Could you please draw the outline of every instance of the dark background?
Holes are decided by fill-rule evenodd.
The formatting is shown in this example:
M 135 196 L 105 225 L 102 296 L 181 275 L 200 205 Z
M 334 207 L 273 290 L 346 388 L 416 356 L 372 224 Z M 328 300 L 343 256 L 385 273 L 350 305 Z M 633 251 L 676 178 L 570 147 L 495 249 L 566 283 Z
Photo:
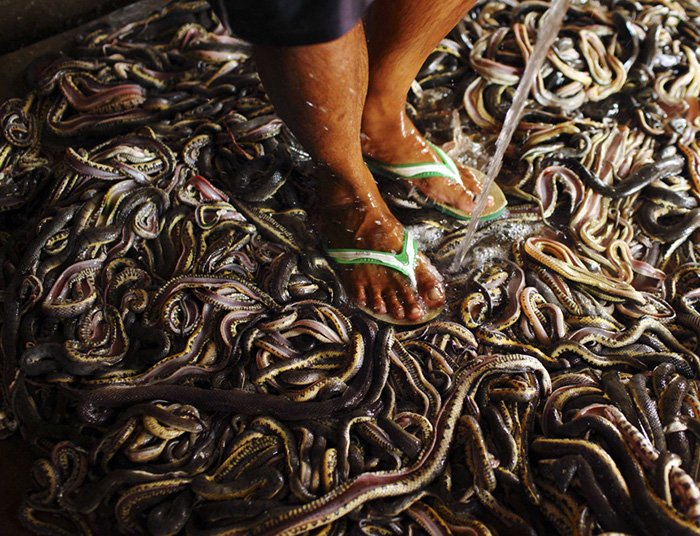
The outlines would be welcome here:
M 31 44 L 48 37 L 70 29 L 133 2 L 135 0 L 0 0 L 0 54 L 4 54 Z
M 105 21 L 116 27 L 138 19 L 166 4 L 167 0 L 73 0 L 0 0 L 0 103 L 9 98 L 23 96 L 27 91 L 23 74 L 27 66 L 37 57 L 69 48 L 76 35 L 86 31 L 98 21 Z M 17 519 L 22 496 L 31 484 L 30 472 L 32 461 L 37 455 L 16 435 L 9 439 L 0 441 L 0 536 L 27 536 L 31 534 L 20 525 Z

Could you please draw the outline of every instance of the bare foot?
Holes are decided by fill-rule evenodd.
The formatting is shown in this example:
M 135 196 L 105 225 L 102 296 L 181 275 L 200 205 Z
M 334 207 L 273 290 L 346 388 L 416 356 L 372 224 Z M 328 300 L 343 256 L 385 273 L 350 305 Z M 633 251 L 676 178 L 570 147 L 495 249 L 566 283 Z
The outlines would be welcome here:
M 364 155 L 387 164 L 425 163 L 440 162 L 439 157 L 415 127 L 404 111 L 397 117 L 389 116 L 381 111 L 372 110 L 372 106 L 368 103 L 365 107 L 362 123 L 362 150 Z M 467 212 L 474 210 L 474 199 L 481 189 L 480 184 L 470 168 L 458 166 L 463 184 L 458 184 L 445 177 L 428 178 L 412 181 L 412 185 L 429 198 Z M 488 206 L 494 203 L 490 198 Z
M 445 291 L 442 277 L 423 254 L 419 254 L 415 271 L 418 289 L 412 287 L 407 278 L 396 270 L 372 264 L 337 265 L 347 292 L 358 306 L 371 309 L 378 314 L 388 314 L 397 320 L 419 321 L 429 310 L 441 306 L 445 300 Z M 397 253 L 403 249 L 404 229 L 379 196 L 368 191 L 353 197 L 341 193 L 332 186 L 324 186 L 320 192 L 320 198 L 327 201 L 320 206 L 320 217 L 321 233 L 326 238 L 329 248 L 352 248 Z M 334 184 L 330 180 L 322 184 Z

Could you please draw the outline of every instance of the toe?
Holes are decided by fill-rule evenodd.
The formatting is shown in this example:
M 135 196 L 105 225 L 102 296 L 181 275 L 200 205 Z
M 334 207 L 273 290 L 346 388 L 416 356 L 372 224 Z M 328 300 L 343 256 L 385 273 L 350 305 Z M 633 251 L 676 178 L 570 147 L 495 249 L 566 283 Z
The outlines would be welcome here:
M 433 308 L 441 306 L 444 302 L 445 298 L 445 294 L 441 284 L 436 284 L 435 286 L 423 288 L 421 290 L 421 296 L 426 304 L 429 308 Z
M 373 309 L 375 313 L 380 314 L 386 314 L 387 311 L 386 304 L 382 295 L 382 290 L 376 287 L 373 291 Z
M 407 285 L 408 286 L 403 287 L 401 292 L 405 317 L 411 320 L 416 320 L 423 316 L 424 312 L 422 305 L 418 301 L 415 291 Z
M 444 283 L 441 276 L 437 270 L 427 259 L 423 258 L 418 270 L 417 271 L 417 277 L 418 289 L 420 296 L 426 305 L 430 308 L 438 307 L 444 304 L 445 300 L 445 290 Z
M 384 293 L 384 299 L 390 313 L 395 319 L 400 320 L 405 319 L 405 313 L 404 308 L 401 301 L 397 295 L 396 291 L 392 290 Z
M 475 197 L 474 193 L 467 190 L 465 190 L 464 193 L 457 198 L 455 204 L 457 208 L 461 210 L 467 212 L 472 212 L 475 206 Z
M 362 307 L 367 307 L 367 293 L 364 284 L 357 284 L 355 287 L 355 300 L 358 305 Z
M 464 186 L 467 190 L 473 193 L 478 193 L 481 189 L 481 185 L 475 174 L 473 170 L 467 167 L 462 166 L 458 166 L 460 171 L 460 175 Z
M 418 287 L 419 293 L 426 305 L 430 308 L 441 306 L 445 300 L 445 291 L 443 282 L 440 278 L 426 277 L 418 280 Z

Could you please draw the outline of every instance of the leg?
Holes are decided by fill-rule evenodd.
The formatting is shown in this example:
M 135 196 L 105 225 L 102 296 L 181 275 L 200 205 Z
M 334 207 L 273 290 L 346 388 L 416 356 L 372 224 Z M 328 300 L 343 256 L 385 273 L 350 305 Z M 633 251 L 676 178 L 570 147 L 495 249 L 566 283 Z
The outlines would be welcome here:
M 361 115 L 367 87 L 367 51 L 362 23 L 358 23 L 349 33 L 334 41 L 315 45 L 295 47 L 254 46 L 254 55 L 263 83 L 278 113 L 318 164 L 319 192 L 321 203 L 321 232 L 331 246 L 397 252 L 401 250 L 404 230 L 388 209 L 363 161 L 360 140 Z M 342 270 L 346 289 L 358 304 L 371 307 L 378 313 L 389 313 L 396 318 L 418 319 L 425 314 L 425 305 L 431 308 L 439 305 L 445 300 L 441 278 L 425 257 L 421 257 L 416 272 L 419 289 L 413 290 L 404 276 L 390 269 L 372 265 L 353 265 Z
M 424 61 L 439 42 L 473 5 L 476 0 L 446 0 L 438 2 L 425 2 L 421 0 L 374 0 L 367 17 L 367 31 L 369 55 L 369 84 L 362 121 L 362 147 L 365 154 L 384 162 L 394 164 L 438 161 L 438 157 L 434 154 L 408 117 L 405 111 L 406 97 L 411 84 Z M 416 181 L 415 186 L 432 198 L 467 211 L 473 209 L 473 194 L 479 191 L 479 184 L 467 168 L 461 168 L 462 180 L 466 190 L 439 178 Z

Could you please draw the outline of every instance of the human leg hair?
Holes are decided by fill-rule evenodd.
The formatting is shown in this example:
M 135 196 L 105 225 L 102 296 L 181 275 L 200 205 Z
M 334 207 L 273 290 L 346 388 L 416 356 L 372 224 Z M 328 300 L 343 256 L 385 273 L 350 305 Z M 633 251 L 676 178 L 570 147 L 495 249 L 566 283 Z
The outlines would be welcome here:
M 366 30 L 369 63 L 367 95 L 362 120 L 362 147 L 365 155 L 387 164 L 422 163 L 440 162 L 440 158 L 418 131 L 406 113 L 406 97 L 412 82 L 426 59 L 440 41 L 474 4 L 475 0 L 445 0 L 438 2 L 425 2 L 421 0 L 375 0 L 366 17 Z M 416 181 L 412 184 L 430 199 L 465 212 L 470 212 L 474 206 L 474 196 L 481 188 L 476 170 L 460 167 L 461 183 L 452 182 L 445 176 Z
M 426 2 L 422 0 L 375 0 L 368 12 L 366 19 L 366 31 L 368 43 L 369 65 L 369 84 L 367 96 L 367 105 L 371 106 L 373 114 L 382 110 L 394 114 L 404 110 L 406 97 L 411 84 L 423 63 L 440 41 L 465 15 L 474 4 L 476 0 L 442 0 L 438 2 Z
M 254 56 L 264 85 L 276 110 L 318 165 L 318 181 L 320 229 L 331 248 L 348 248 L 397 253 L 403 249 L 404 229 L 389 210 L 379 193 L 376 183 L 364 163 L 360 141 L 361 121 L 368 77 L 367 50 L 362 23 L 358 23 L 348 34 L 328 43 L 296 47 L 254 46 Z M 420 254 L 415 270 L 416 289 L 410 285 L 405 275 L 384 266 L 361 264 L 340 269 L 346 289 L 359 307 L 370 308 L 377 314 L 390 316 L 396 320 L 419 320 L 425 313 L 425 307 L 434 308 L 444 303 L 444 287 L 440 276 L 425 257 Z
M 263 84 L 275 107 L 276 112 L 285 122 L 321 169 L 321 176 L 331 176 L 340 181 L 345 194 L 350 195 L 362 194 L 376 188 L 369 174 L 357 173 L 364 168 L 360 143 L 360 129 L 362 112 L 366 93 L 368 73 L 367 50 L 362 22 L 358 23 L 352 30 L 334 41 L 304 46 L 283 47 L 264 45 L 254 45 L 254 56 Z M 320 185 L 323 190 L 326 181 L 321 181 Z

